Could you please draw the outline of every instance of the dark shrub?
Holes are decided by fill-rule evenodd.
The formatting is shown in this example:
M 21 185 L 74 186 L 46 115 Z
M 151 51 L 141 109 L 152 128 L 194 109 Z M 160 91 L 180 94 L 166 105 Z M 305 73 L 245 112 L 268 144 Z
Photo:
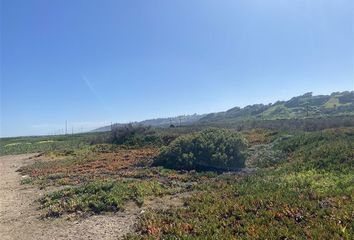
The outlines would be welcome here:
M 238 133 L 232 130 L 211 128 L 212 129 L 207 129 L 200 132 L 186 135 L 179 137 L 168 146 L 162 148 L 160 154 L 155 160 L 154 165 L 163 166 L 167 168 L 189 170 L 223 170 L 240 168 L 244 167 L 245 158 L 244 151 L 246 148 L 246 140 Z
M 108 153 L 113 152 L 115 148 L 114 145 L 108 144 L 99 144 L 92 146 L 91 149 L 93 152 L 100 153 Z
M 168 145 L 181 135 L 177 134 L 174 134 L 170 133 L 171 134 L 162 134 L 160 135 L 161 141 L 163 145 Z
M 115 144 L 136 145 L 142 145 L 151 144 L 155 143 L 159 141 L 159 138 L 151 128 L 151 127 L 144 126 L 140 125 L 134 126 L 131 124 L 129 124 L 122 127 L 113 128 L 111 131 L 110 135 L 109 142 Z

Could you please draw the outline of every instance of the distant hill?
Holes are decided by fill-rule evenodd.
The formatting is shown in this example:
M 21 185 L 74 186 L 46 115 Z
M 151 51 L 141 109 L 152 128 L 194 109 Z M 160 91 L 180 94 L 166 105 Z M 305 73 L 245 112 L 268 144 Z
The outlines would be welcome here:
M 242 120 L 253 119 L 275 120 L 278 119 L 296 119 L 331 116 L 350 115 L 354 115 L 354 91 L 348 92 L 335 92 L 330 95 L 321 95 L 313 96 L 312 93 L 307 93 L 301 96 L 294 97 L 287 101 L 279 101 L 273 104 L 263 105 L 265 104 L 256 104 L 247 106 L 243 108 L 236 107 L 223 112 L 209 114 L 202 118 L 197 122 L 202 123 L 227 122 L 234 122 Z
M 131 124 L 137 124 L 156 127 L 169 127 L 171 124 L 175 126 L 197 124 L 220 123 L 231 123 L 246 120 L 268 120 L 291 119 L 299 119 L 332 116 L 346 116 L 350 115 L 354 116 L 354 91 L 347 91 L 343 92 L 335 92 L 330 95 L 319 95 L 315 96 L 310 92 L 300 96 L 294 97 L 287 101 L 281 101 L 271 104 L 256 104 L 247 106 L 243 108 L 235 107 L 224 112 L 215 113 L 200 115 L 196 114 L 192 115 L 187 115 L 169 118 L 164 118 L 152 119 L 139 122 L 134 122 Z M 95 132 L 110 131 L 111 126 L 106 126 L 93 130 Z M 112 126 L 117 127 L 127 125 L 120 123 L 116 123 Z
M 171 124 L 175 126 L 184 125 L 189 125 L 194 123 L 206 116 L 206 114 L 202 115 L 195 114 L 193 115 L 184 115 L 175 117 L 167 118 L 161 118 L 145 120 L 140 122 L 134 122 L 130 124 L 132 124 L 148 126 L 159 127 L 169 127 Z M 100 128 L 93 130 L 93 132 L 99 132 L 110 131 L 111 127 L 112 126 L 105 126 Z M 113 127 L 118 127 L 123 126 L 128 124 L 126 123 L 115 123 L 114 122 Z

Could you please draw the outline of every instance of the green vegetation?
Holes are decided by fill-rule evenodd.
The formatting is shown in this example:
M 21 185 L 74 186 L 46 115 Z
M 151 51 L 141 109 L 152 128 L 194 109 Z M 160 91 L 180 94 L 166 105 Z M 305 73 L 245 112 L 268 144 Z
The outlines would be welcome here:
M 185 199 L 185 208 L 173 208 L 167 211 L 149 211 L 140 222 L 140 234 L 127 236 L 131 239 L 260 239 L 351 239 L 354 232 L 353 215 L 354 209 L 353 205 L 354 189 L 353 185 L 354 177 L 353 151 L 354 129 L 337 129 L 322 132 L 308 133 L 301 133 L 281 141 L 273 147 L 281 149 L 289 155 L 288 161 L 277 162 L 271 168 L 260 170 L 257 174 L 241 178 L 232 176 L 219 176 L 216 181 L 207 181 L 196 187 L 198 193 L 189 198 Z
M 280 143 L 277 147 L 286 152 L 291 153 L 293 158 L 296 160 L 297 166 L 303 169 L 312 169 L 345 171 L 353 167 L 354 151 L 354 132 L 350 129 L 333 129 L 323 131 L 311 133 L 304 133 L 298 134 L 291 138 Z
M 197 123 L 232 123 L 250 120 L 268 120 L 291 119 L 322 118 L 338 116 L 353 116 L 354 110 L 354 91 L 348 92 L 337 92 L 330 95 L 325 95 L 313 96 L 312 93 L 307 93 L 301 96 L 295 97 L 287 101 L 279 101 L 273 104 L 266 105 L 262 104 L 249 105 L 244 108 L 235 107 L 225 112 L 213 113 L 201 118 Z
M 140 206 L 144 203 L 144 197 L 152 195 L 157 196 L 161 195 L 165 190 L 158 182 L 154 181 L 96 181 L 91 183 L 85 184 L 79 187 L 73 187 L 58 191 L 46 196 L 40 200 L 41 203 L 44 208 L 48 208 L 47 216 L 52 217 L 58 217 L 65 213 L 87 212 L 98 213 L 105 211 L 118 211 L 123 209 L 126 202 L 133 201 Z
M 349 239 L 353 232 L 352 219 L 353 204 L 350 192 L 342 193 L 322 193 L 321 189 L 313 189 L 307 182 L 316 181 L 316 175 L 309 175 L 307 180 L 302 182 L 292 181 L 280 181 L 281 174 L 269 174 L 247 177 L 238 182 L 233 179 L 224 180 L 211 184 L 205 184 L 200 187 L 201 192 L 185 200 L 185 208 L 173 209 L 167 211 L 151 211 L 145 215 L 140 224 L 142 237 L 134 236 L 138 239 L 149 238 L 153 239 L 157 238 L 166 239 L 174 238 L 181 239 L 276 239 L 280 238 L 301 239 L 311 238 L 316 239 L 338 239 L 342 238 Z
M 167 167 L 167 168 L 187 170 L 222 170 L 240 168 L 244 167 L 245 158 L 244 151 L 246 148 L 246 140 L 238 133 L 231 130 L 211 128 L 212 129 L 207 129 L 200 132 L 186 135 L 178 138 L 169 145 L 163 148 L 154 163 L 154 165 Z
M 24 184 L 44 185 L 42 183 L 71 186 L 45 196 L 40 201 L 48 217 L 59 217 L 66 214 L 96 214 L 123 210 L 128 202 L 134 202 L 140 207 L 146 198 L 160 198 L 167 194 L 176 197 L 180 193 L 187 193 L 183 199 L 183 206 L 166 209 L 149 209 L 140 219 L 137 233 L 126 236 L 127 239 L 270 239 L 276 238 L 303 239 L 351 239 L 354 231 L 353 217 L 354 177 L 353 151 L 354 135 L 354 128 L 330 129 L 314 132 L 278 133 L 261 129 L 244 132 L 244 137 L 250 142 L 246 152 L 244 138 L 232 130 L 220 129 L 208 129 L 187 134 L 190 130 L 180 128 L 175 136 L 180 136 L 162 149 L 156 159 L 162 161 L 171 158 L 169 164 L 175 164 L 174 160 L 184 159 L 183 153 L 193 151 L 211 154 L 196 159 L 213 159 L 213 152 L 229 154 L 230 146 L 239 146 L 236 151 L 247 157 L 248 166 L 261 167 L 255 174 L 219 174 L 211 172 L 178 171 L 152 167 L 148 164 L 141 168 L 134 167 L 144 158 L 139 158 L 134 151 L 143 150 L 120 150 L 121 147 L 109 144 L 100 144 L 70 151 L 60 151 L 48 152 L 43 156 L 55 159 L 48 161 L 38 161 L 22 170 L 31 176 L 21 181 Z M 124 165 L 130 151 L 138 161 L 131 161 L 132 165 Z M 169 128 L 166 136 L 173 134 Z M 117 163 L 122 165 L 116 168 L 112 165 Z M 194 165 L 179 166 L 184 169 Z M 223 161 L 216 166 L 223 166 Z M 218 157 L 214 159 L 227 159 Z
M 290 111 L 291 110 L 282 104 L 280 104 L 278 105 L 272 106 L 263 112 L 263 117 L 266 119 L 286 119 L 293 118 L 294 116 L 294 114 Z
M 168 144 L 180 135 L 182 134 L 178 132 L 179 129 L 174 132 L 168 132 L 169 129 L 153 129 L 149 127 L 139 126 L 128 125 L 117 128 L 113 128 L 112 132 L 87 133 L 70 135 L 46 136 L 28 137 L 4 138 L 0 139 L 0 155 L 20 154 L 29 153 L 47 153 L 52 152 L 61 153 L 83 149 L 91 146 L 94 147 L 97 145 L 102 148 L 106 148 L 106 151 L 111 151 L 115 148 L 134 148 L 146 146 L 159 146 Z
M 41 206 L 45 209 L 47 217 L 60 217 L 70 213 L 80 216 L 120 211 L 130 206 L 129 202 L 135 202 L 138 207 L 144 206 L 145 213 L 140 215 L 136 232 L 125 237 L 129 239 L 353 239 L 354 229 L 354 120 L 351 115 L 315 118 L 307 115 L 307 111 L 318 110 L 340 115 L 351 107 L 351 93 L 335 93 L 330 96 L 313 96 L 309 94 L 276 104 L 266 109 L 261 105 L 247 107 L 243 109 L 236 108 L 222 115 L 218 120 L 195 125 L 166 128 L 152 128 L 128 125 L 106 133 L 95 133 L 67 136 L 39 137 L 2 139 L 0 154 L 40 152 L 32 164 L 19 169 L 25 176 L 20 184 L 30 184 L 41 188 L 49 186 L 56 187 L 61 186 L 59 190 L 49 193 L 40 199 Z M 178 199 L 179 205 L 161 206 L 169 198 Z M 275 116 L 302 117 L 298 119 L 264 120 Z M 157 199 L 161 201 L 153 208 L 146 207 Z M 245 121 L 242 114 L 247 112 L 249 118 Z M 240 167 L 248 167 L 240 171 L 233 171 Z M 234 117 L 241 112 L 240 118 Z
M 267 128 L 279 131 L 293 131 L 297 130 L 312 131 L 344 126 L 349 127 L 354 125 L 354 91 L 347 91 L 343 92 L 335 92 L 330 95 L 321 95 L 315 96 L 311 93 L 307 93 L 301 96 L 294 97 L 287 101 L 278 101 L 272 104 L 256 104 L 247 106 L 243 108 L 235 107 L 224 112 L 213 113 L 202 115 L 183 116 L 172 118 L 153 119 L 135 123 L 132 125 L 145 126 L 152 126 L 156 128 L 166 128 L 170 126 L 174 127 L 173 132 L 180 132 L 180 128 L 184 129 L 192 127 L 192 129 L 200 128 L 204 126 L 227 127 L 243 130 L 257 128 Z M 111 130 L 112 126 L 107 126 L 94 130 L 98 132 Z M 118 128 L 125 127 L 127 124 L 113 124 L 113 128 Z
M 108 134 L 106 133 L 87 133 L 83 134 L 66 135 L 52 136 L 27 137 L 5 138 L 0 139 L 0 155 L 18 154 L 29 153 L 45 152 L 54 151 L 69 151 L 81 148 L 89 145 L 102 138 Z
M 207 114 L 201 115 L 196 114 L 192 115 L 184 115 L 175 117 L 161 118 L 145 120 L 140 122 L 135 122 L 131 124 L 133 125 L 143 126 L 160 127 L 176 127 L 182 125 L 189 125 L 194 123 L 206 115 Z M 95 130 L 96 132 L 100 132 L 111 131 L 112 127 L 114 128 L 118 128 L 126 126 L 128 124 L 121 124 L 117 123 L 112 125 L 102 127 Z
M 158 144 L 160 139 L 156 134 L 154 130 L 151 129 L 151 127 L 142 126 L 142 125 L 133 126 L 134 125 L 130 124 L 127 125 L 115 128 L 114 127 L 110 133 L 110 136 L 108 141 L 113 144 L 121 144 L 137 146 L 141 146 L 151 144 Z
M 118 146 L 106 144 L 99 144 L 92 146 L 88 146 L 71 151 L 54 151 L 41 154 L 34 158 L 34 163 L 20 168 L 19 171 L 24 175 L 28 175 L 33 183 L 43 188 L 50 186 L 57 186 L 68 185 L 72 186 L 100 179 L 115 179 L 120 177 L 119 172 L 125 173 L 124 170 L 132 166 L 144 166 L 149 164 L 157 153 L 157 148 L 122 149 Z

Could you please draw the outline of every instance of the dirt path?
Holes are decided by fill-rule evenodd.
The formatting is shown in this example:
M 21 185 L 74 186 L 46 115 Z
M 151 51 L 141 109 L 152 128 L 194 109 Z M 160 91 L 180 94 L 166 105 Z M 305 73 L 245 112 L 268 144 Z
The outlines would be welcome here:
M 42 213 L 38 208 L 40 206 L 35 201 L 46 192 L 30 185 L 20 185 L 22 176 L 16 171 L 20 167 L 31 163 L 30 154 L 26 155 L 13 155 L 0 157 L 0 235 L 2 240 L 24 240 L 41 239 L 39 240 L 56 239 L 60 240 L 69 239 L 77 240 L 96 239 L 103 240 L 120 239 L 127 233 L 132 231 L 137 218 L 137 214 L 136 210 L 127 211 L 122 213 L 94 216 L 78 221 L 68 221 L 64 219 L 44 220 L 39 219 Z

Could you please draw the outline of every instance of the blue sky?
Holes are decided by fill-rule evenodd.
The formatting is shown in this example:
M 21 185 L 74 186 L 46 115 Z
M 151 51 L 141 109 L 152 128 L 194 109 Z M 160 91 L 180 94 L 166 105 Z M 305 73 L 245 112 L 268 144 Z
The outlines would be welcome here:
M 353 90 L 353 0 L 296 0 L 292 1 L 270 0 L 129 0 L 1 0 L 1 136 L 14 136 L 52 133 L 65 126 L 65 120 L 75 131 L 91 129 L 112 122 L 124 122 L 185 114 L 216 112 L 236 106 L 243 106 L 255 103 L 266 103 L 282 100 L 311 91 L 317 94 L 327 94 L 334 91 Z

